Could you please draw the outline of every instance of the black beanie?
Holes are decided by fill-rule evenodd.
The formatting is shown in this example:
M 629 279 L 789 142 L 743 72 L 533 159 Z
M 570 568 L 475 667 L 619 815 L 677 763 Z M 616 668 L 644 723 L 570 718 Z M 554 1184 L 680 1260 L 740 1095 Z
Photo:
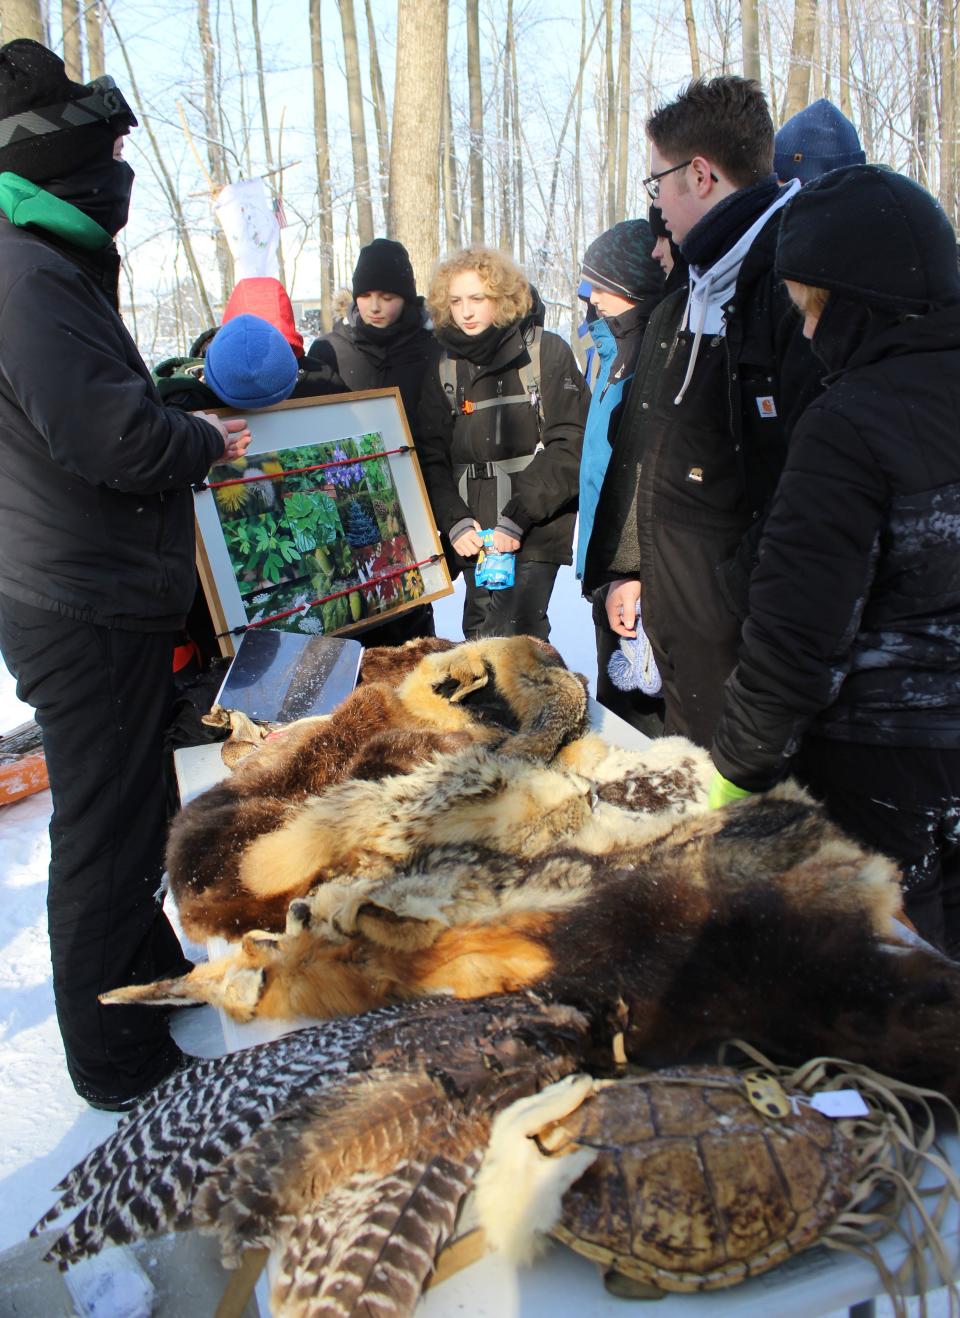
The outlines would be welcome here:
M 922 313 L 931 307 L 960 301 L 956 235 L 947 216 L 935 198 L 919 184 L 883 166 L 858 164 L 828 172 L 804 186 L 783 210 L 776 256 L 776 274 L 781 278 L 841 293 L 869 305 Z
M 352 290 L 354 299 L 374 291 L 393 293 L 399 295 L 408 303 L 415 302 L 417 295 L 414 274 L 406 248 L 398 242 L 379 237 L 361 249 L 353 276 Z
M 50 179 L 68 176 L 100 156 L 110 159 L 117 132 L 107 120 L 99 119 L 41 134 L 3 123 L 9 118 L 34 110 L 43 119 L 43 109 L 79 100 L 90 95 L 90 88 L 67 78 L 63 60 L 41 44 L 29 39 L 16 39 L 0 47 L 0 172 L 10 171 L 34 183 L 40 184 Z
M 650 224 L 645 220 L 639 219 L 619 222 L 592 242 L 587 249 L 581 268 L 581 276 L 597 287 L 614 293 L 630 301 L 638 301 L 649 295 L 661 293 L 663 289 L 663 274 L 659 263 L 651 256 L 655 240 Z
M 664 237 L 671 237 L 668 230 L 659 206 L 654 204 L 650 206 L 648 211 L 650 228 L 655 242 Z

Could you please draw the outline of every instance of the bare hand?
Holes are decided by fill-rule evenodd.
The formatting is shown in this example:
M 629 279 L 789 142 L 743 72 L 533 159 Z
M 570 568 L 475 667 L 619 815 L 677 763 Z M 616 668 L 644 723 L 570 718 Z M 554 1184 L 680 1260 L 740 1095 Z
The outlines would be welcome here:
M 521 541 L 507 533 L 495 528 L 492 538 L 493 549 L 499 552 L 516 552 L 520 549 Z
M 193 414 L 219 430 L 224 443 L 223 453 L 211 464 L 232 461 L 245 455 L 252 438 L 246 418 L 232 418 L 224 419 L 205 412 L 197 412 Z
M 637 607 L 641 592 L 641 583 L 634 579 L 621 579 L 611 584 L 606 597 L 606 608 L 608 624 L 613 632 L 624 637 L 636 637 L 636 625 Z
M 481 529 L 479 523 L 474 522 L 474 529 L 464 531 L 452 544 L 453 549 L 459 556 L 467 558 L 476 556 L 483 547 L 479 534 Z

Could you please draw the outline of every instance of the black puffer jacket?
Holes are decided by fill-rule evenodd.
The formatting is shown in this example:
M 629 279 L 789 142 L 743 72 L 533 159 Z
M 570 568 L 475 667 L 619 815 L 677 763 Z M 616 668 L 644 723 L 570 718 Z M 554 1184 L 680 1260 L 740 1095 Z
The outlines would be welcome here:
M 67 247 L 0 218 L 0 591 L 20 601 L 94 623 L 136 630 L 170 630 L 182 626 L 195 589 L 193 497 L 189 486 L 202 479 L 223 448 L 220 434 L 204 421 L 163 407 L 149 373 L 112 303 L 88 272 L 90 253 L 72 261 Z
M 850 184 L 827 195 L 829 215 L 807 207 L 784 218 L 784 239 L 791 238 L 791 274 L 825 286 L 861 281 L 855 300 L 834 288 L 812 344 L 833 371 L 827 391 L 806 410 L 794 433 L 785 470 L 765 528 L 738 668 L 731 680 L 712 752 L 721 774 L 745 788 L 763 788 L 783 775 L 804 733 L 850 742 L 907 747 L 960 747 L 960 288 L 953 262 L 951 234 L 941 235 L 942 277 L 933 271 L 933 242 L 910 243 L 911 206 L 932 213 L 933 201 L 916 185 L 888 174 L 877 197 L 871 195 L 871 167 L 859 166 Z M 832 248 L 828 224 L 849 235 L 862 214 L 884 215 L 885 243 L 860 242 L 859 264 L 837 261 L 833 278 L 824 257 Z M 951 304 L 909 317 L 877 300 L 872 311 L 863 297 L 878 298 L 911 268 L 918 283 Z M 793 226 L 818 222 L 814 264 L 797 257 Z
M 454 415 L 440 375 L 440 361 L 445 350 L 438 344 L 426 375 L 415 434 L 417 449 L 438 527 L 444 537 L 464 522 L 475 519 L 484 527 L 495 527 L 501 516 L 523 533 L 519 555 L 534 561 L 569 564 L 578 502 L 580 459 L 590 394 L 570 348 L 558 335 L 543 330 L 540 347 L 540 390 L 543 414 L 542 430 L 534 406 L 516 404 Z M 491 362 L 480 367 L 463 358 L 456 359 L 457 405 L 523 394 L 519 368 L 531 359 L 527 348 L 537 323 L 542 319 L 542 305 L 537 297 L 531 315 L 505 328 Z M 495 479 L 468 479 L 466 501 L 461 495 L 454 468 L 470 464 L 485 464 L 535 454 L 531 463 L 511 476 L 511 497 L 498 509 Z M 476 562 L 464 560 L 447 550 L 457 571 Z
M 313 361 L 323 370 L 340 377 L 349 392 L 397 386 L 400 391 L 405 412 L 412 428 L 418 411 L 422 381 L 435 347 L 433 336 L 425 324 L 426 318 L 422 298 L 407 305 L 395 325 L 382 329 L 365 326 L 354 303 L 347 322 L 339 321 L 330 332 L 313 341 L 303 363 L 308 369 Z

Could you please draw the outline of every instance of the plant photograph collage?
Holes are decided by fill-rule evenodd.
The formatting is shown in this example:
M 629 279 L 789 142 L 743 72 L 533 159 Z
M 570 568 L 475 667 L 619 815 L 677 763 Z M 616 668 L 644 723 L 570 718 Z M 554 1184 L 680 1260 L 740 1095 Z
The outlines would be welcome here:
M 419 570 L 396 571 L 414 561 L 403 514 L 389 466 L 381 434 L 370 434 L 259 454 L 214 467 L 209 475 L 218 515 L 248 623 L 270 621 L 271 627 L 313 634 L 330 634 L 419 598 L 425 590 Z

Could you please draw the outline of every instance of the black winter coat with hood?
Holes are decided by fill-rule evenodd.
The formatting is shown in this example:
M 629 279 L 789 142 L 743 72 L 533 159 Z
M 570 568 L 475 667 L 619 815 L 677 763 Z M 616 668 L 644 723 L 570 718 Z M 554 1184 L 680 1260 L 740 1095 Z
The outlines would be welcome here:
M 433 334 L 429 331 L 422 297 L 406 305 L 397 323 L 384 328 L 367 326 L 362 320 L 354 303 L 346 321 L 339 320 L 330 332 L 314 341 L 304 359 L 304 366 L 309 368 L 314 362 L 323 370 L 339 377 L 348 391 L 357 391 L 397 386 L 400 392 L 408 422 L 413 427 L 418 409 L 423 378 L 435 349 Z
M 543 416 L 541 425 L 535 406 L 516 404 L 463 412 L 464 405 L 524 393 L 519 368 L 531 361 L 528 349 L 536 326 L 543 323 L 543 304 L 534 291 L 534 307 L 526 317 L 503 328 L 490 358 L 480 365 L 451 351 L 456 368 L 458 410 L 455 415 L 441 378 L 440 361 L 446 350 L 443 331 L 438 330 L 433 359 L 426 373 L 414 437 L 437 524 L 455 570 L 475 565 L 476 559 L 461 559 L 448 546 L 474 518 L 485 528 L 500 526 L 523 536 L 518 557 L 550 563 L 570 563 L 579 492 L 579 468 L 590 393 L 570 348 L 556 333 L 541 332 L 539 390 Z M 495 477 L 467 478 L 465 500 L 454 468 L 475 464 L 480 472 L 495 461 L 513 459 L 533 455 L 530 465 L 510 475 L 510 498 L 499 508 Z
M 939 207 L 917 184 L 876 166 L 857 166 L 831 173 L 802 191 L 784 217 L 777 262 L 783 277 L 831 290 L 812 342 L 829 372 L 826 392 L 804 412 L 793 435 L 786 467 L 765 527 L 738 667 L 730 681 L 712 752 L 721 774 L 748 790 L 767 787 L 786 772 L 804 734 L 871 745 L 960 748 L 960 288 L 953 231 Z
M 219 432 L 202 420 L 163 406 L 148 370 L 116 310 L 116 251 L 73 253 L 70 244 L 0 219 L 0 592 L 22 602 L 96 624 L 143 631 L 175 630 L 182 626 L 195 591 L 193 483 L 200 481 L 224 448 Z

